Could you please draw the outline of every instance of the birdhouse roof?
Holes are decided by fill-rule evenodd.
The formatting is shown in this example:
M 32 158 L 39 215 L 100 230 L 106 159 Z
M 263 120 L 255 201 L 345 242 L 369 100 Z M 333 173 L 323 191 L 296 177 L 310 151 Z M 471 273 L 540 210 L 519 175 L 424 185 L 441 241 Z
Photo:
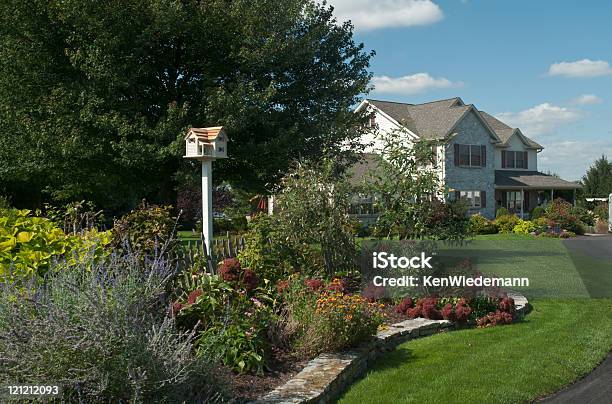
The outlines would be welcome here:
M 189 138 L 193 133 L 199 138 L 203 140 L 210 141 L 215 140 L 218 136 L 224 129 L 221 125 L 216 127 L 198 128 L 190 128 L 187 133 L 186 138 Z

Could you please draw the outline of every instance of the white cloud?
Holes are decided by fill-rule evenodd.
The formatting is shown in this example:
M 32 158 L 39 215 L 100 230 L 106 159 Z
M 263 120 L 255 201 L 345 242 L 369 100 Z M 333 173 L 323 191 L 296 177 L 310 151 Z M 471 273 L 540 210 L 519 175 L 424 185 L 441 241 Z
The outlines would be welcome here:
M 496 115 L 499 119 L 511 126 L 520 128 L 523 133 L 528 136 L 536 136 L 550 133 L 565 124 L 578 120 L 581 116 L 579 112 L 565 107 L 556 106 L 549 103 L 543 103 L 526 110 L 518 112 L 508 112 L 500 113 Z
M 439 21 L 443 18 L 443 13 L 439 6 L 430 0 L 379 0 L 375 1 L 369 0 L 331 0 L 330 4 L 334 6 L 335 10 L 334 15 L 341 21 L 351 20 L 357 30 L 372 30 L 384 28 L 418 26 L 432 24 Z
M 578 60 L 580 61 L 566 62 L 555 63 L 550 66 L 548 71 L 549 75 L 554 76 L 577 77 L 594 77 L 608 75 L 612 74 L 612 68 L 608 62 L 600 60 L 596 61 L 593 61 L 589 59 Z
M 571 140 L 548 144 L 544 144 L 545 148 L 543 152 L 538 155 L 538 167 L 539 171 L 544 172 L 548 170 L 557 173 L 563 178 L 567 180 L 576 180 L 581 179 L 591 165 L 603 154 L 612 157 L 612 140 L 583 140 Z
M 598 104 L 603 102 L 603 99 L 593 94 L 584 94 L 577 97 L 572 100 L 571 101 L 572 104 L 581 105 L 587 105 Z
M 373 77 L 372 83 L 375 87 L 374 92 L 379 93 L 386 93 L 406 95 L 411 95 L 428 91 L 428 90 L 446 88 L 458 87 L 463 84 L 459 82 L 452 82 L 445 78 L 436 78 L 431 76 L 427 73 L 417 73 L 417 74 L 399 77 L 377 76 Z

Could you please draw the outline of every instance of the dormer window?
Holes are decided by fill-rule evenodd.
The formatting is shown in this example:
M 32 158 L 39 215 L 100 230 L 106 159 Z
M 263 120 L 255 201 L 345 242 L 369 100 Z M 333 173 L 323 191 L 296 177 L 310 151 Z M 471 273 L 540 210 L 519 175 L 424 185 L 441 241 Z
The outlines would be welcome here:
M 512 151 L 502 150 L 502 168 L 507 168 L 528 169 L 528 153 L 525 151 Z

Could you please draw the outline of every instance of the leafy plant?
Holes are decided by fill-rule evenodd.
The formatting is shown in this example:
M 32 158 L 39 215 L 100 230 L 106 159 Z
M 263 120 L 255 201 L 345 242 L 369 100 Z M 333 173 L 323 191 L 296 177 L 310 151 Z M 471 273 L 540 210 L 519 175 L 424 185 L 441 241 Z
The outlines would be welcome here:
M 496 210 L 496 219 L 504 216 L 508 216 L 510 214 L 507 208 L 503 207 L 501 207 Z
M 594 216 L 600 220 L 603 221 L 607 222 L 609 219 L 609 208 L 607 203 L 601 203 L 596 206 L 593 211 Z
M 513 233 L 527 235 L 537 231 L 541 231 L 542 229 L 534 222 L 527 220 L 525 220 L 519 219 L 517 223 L 514 227 L 513 229 Z
M 475 214 L 470 217 L 469 228 L 470 233 L 475 234 L 496 234 L 498 231 L 498 229 L 494 222 L 490 221 L 486 218 L 479 214 Z
M 505 234 L 512 233 L 514 228 L 519 222 L 519 218 L 515 215 L 507 214 L 509 215 L 500 216 L 495 219 L 494 223 L 498 228 L 500 233 Z
M 535 206 L 530 213 L 530 220 L 533 221 L 534 221 L 545 216 L 545 209 L 541 206 Z
M 81 263 L 96 262 L 109 253 L 106 247 L 110 244 L 111 232 L 98 232 L 95 228 L 75 235 L 67 235 L 49 219 L 42 217 L 32 216 L 30 210 L 6 209 L 0 209 L 0 280 L 10 282 L 19 280 L 24 281 L 34 276 L 42 277 L 48 272 L 53 260 L 63 260 L 70 265 Z
M 166 206 L 162 207 L 155 205 L 149 205 L 143 200 L 137 209 L 133 210 L 119 219 L 115 220 L 113 230 L 113 239 L 112 243 L 113 247 L 121 249 L 127 248 L 127 249 L 138 252 L 142 257 L 147 256 L 154 256 L 163 252 L 167 253 L 173 250 L 176 246 L 176 240 L 173 236 L 175 228 L 176 220 L 171 214 L 171 206 Z

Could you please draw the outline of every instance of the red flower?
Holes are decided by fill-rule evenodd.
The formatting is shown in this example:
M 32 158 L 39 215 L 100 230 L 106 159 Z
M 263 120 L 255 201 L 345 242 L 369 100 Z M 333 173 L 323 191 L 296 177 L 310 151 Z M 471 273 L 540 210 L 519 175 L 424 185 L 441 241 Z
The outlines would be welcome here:
M 241 266 L 239 260 L 235 258 L 224 259 L 220 265 L 219 274 L 224 281 L 229 282 L 235 281 L 239 280 L 241 271 Z
M 195 303 L 198 297 L 202 295 L 202 291 L 199 289 L 197 289 L 193 291 L 188 295 L 187 304 L 190 305 L 191 305 Z
M 472 310 L 467 304 L 464 299 L 461 299 L 455 308 L 455 318 L 457 322 L 466 322 L 471 314 Z
M 246 268 L 243 273 L 242 281 L 248 291 L 251 291 L 255 289 L 259 284 L 259 279 L 258 277 L 252 269 Z

